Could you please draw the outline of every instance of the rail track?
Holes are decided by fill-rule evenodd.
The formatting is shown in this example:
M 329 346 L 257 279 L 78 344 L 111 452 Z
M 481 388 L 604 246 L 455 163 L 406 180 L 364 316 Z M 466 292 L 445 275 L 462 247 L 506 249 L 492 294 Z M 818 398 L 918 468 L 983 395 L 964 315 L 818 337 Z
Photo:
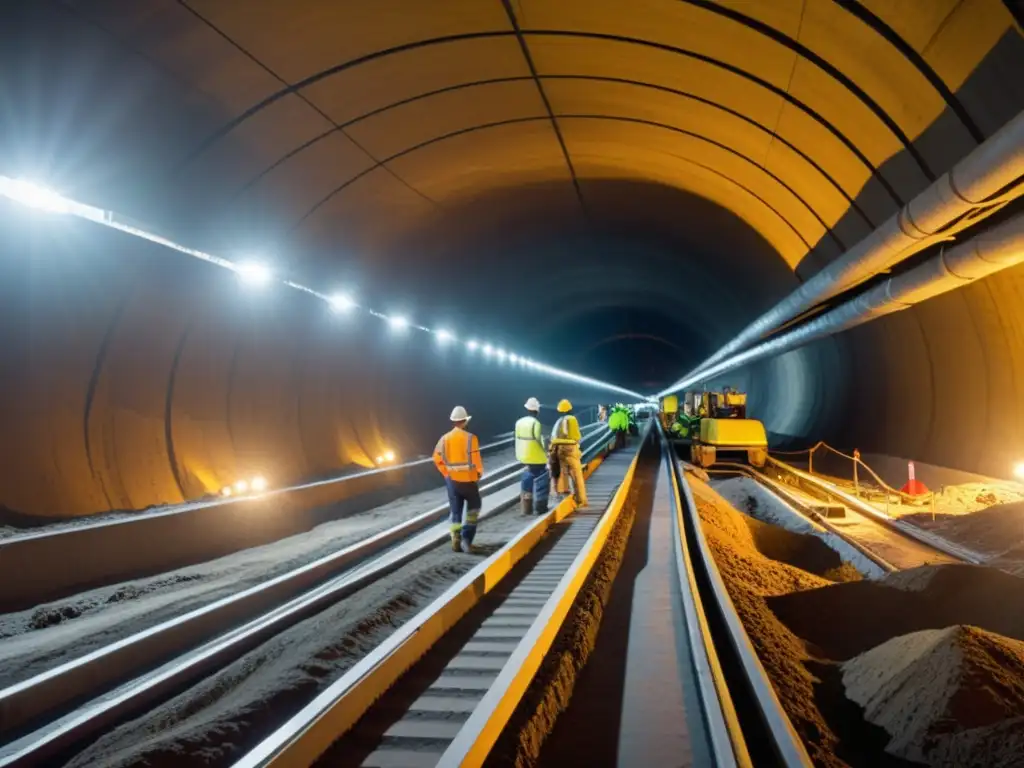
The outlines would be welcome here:
M 770 459 L 765 468 L 759 470 L 743 464 L 725 463 L 717 465 L 711 474 L 719 477 L 729 474 L 748 477 L 755 480 L 794 513 L 806 519 L 813 525 L 839 537 L 887 572 L 929 564 L 969 563 L 978 564 L 982 562 L 980 555 L 918 528 L 887 516 L 867 502 L 849 494 L 816 477 L 775 459 Z M 842 517 L 830 517 L 822 513 L 822 505 L 842 509 Z
M 474 567 L 241 758 L 237 768 L 289 768 L 319 763 L 365 766 L 481 766 L 538 672 L 617 520 L 637 471 L 655 471 L 670 505 L 673 554 L 671 571 L 662 574 L 677 584 L 686 638 L 679 652 L 691 673 L 695 711 L 688 714 L 691 738 L 704 742 L 703 750 L 721 766 L 810 766 L 809 755 L 782 707 L 729 596 L 706 541 L 686 475 L 688 468 L 660 433 L 645 435 L 646 449 L 660 452 L 656 470 L 638 470 L 639 454 L 613 453 L 589 481 L 591 507 L 575 511 L 570 502 L 531 522 L 499 550 Z M 391 529 L 363 544 L 362 565 L 345 569 L 346 550 L 337 553 L 334 566 L 320 563 L 285 589 L 272 583 L 257 597 L 245 594 L 239 603 L 136 637 L 0 693 L 0 716 L 5 734 L 20 730 L 23 735 L 0 752 L 0 766 L 38 765 L 137 715 L 286 628 L 353 593 L 446 540 L 445 526 L 430 524 L 438 509 L 405 523 L 401 535 Z M 843 495 L 774 461 L 764 473 L 742 465 L 721 465 L 718 473 L 752 477 L 800 515 L 843 538 L 886 571 L 900 566 L 817 512 L 806 500 L 811 487 L 818 498 L 843 503 L 848 514 L 937 563 L 963 560 L 871 515 Z M 504 475 L 486 488 L 491 515 L 516 500 Z M 135 663 L 130 680 L 96 682 L 103 669 L 120 666 L 123 660 Z M 589 455 L 610 444 L 603 432 L 589 441 Z
M 0 611 L 7 613 L 23 610 L 98 587 L 166 572 L 268 543 L 312 529 L 319 524 L 355 514 L 398 497 L 439 487 L 431 458 L 394 465 L 243 497 L 219 498 L 133 514 L 104 516 L 94 521 L 62 523 L 0 539 Z M 511 472 L 517 467 L 509 450 L 515 438 L 505 438 L 481 446 L 485 459 L 497 456 L 503 463 L 487 473 L 491 477 Z M 604 426 L 594 423 L 584 428 L 585 436 Z
M 251 588 L 136 633 L 0 690 L 0 732 L 5 743 L 0 749 L 0 766 L 38 765 L 65 754 L 118 724 L 146 711 L 290 627 L 371 584 L 448 540 L 447 524 L 441 523 L 447 506 L 431 509 L 345 548 Z M 490 472 L 482 486 L 485 510 L 482 520 L 501 513 L 518 500 L 518 465 L 507 465 Z M 589 430 L 583 446 L 591 457 L 606 451 L 610 443 L 608 432 L 600 427 Z
M 677 457 L 665 439 L 650 433 L 648 449 L 660 452 L 653 469 L 638 470 L 639 451 L 636 456 L 613 455 L 590 482 L 592 507 L 566 517 L 561 509 L 526 531 L 460 581 L 236 763 L 236 768 L 290 768 L 318 764 L 372 766 L 482 766 L 540 667 L 615 524 L 638 471 L 654 472 L 669 491 L 675 557 L 670 577 L 678 582 L 688 639 L 685 663 L 692 666 L 698 704 L 691 720 L 718 766 L 776 765 L 810 766 L 806 751 L 787 718 L 737 616 L 700 529 L 696 508 Z M 553 533 L 548 547 L 510 576 L 512 568 L 547 529 Z M 506 576 L 510 581 L 500 590 L 496 586 Z

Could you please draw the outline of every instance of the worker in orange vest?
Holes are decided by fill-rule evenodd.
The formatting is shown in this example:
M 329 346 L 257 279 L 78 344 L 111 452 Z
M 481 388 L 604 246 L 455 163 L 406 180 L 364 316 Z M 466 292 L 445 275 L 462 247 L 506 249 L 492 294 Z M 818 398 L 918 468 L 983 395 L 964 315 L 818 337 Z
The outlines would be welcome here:
M 456 406 L 451 413 L 450 419 L 454 428 L 443 435 L 437 443 L 433 456 L 434 463 L 445 480 L 450 508 L 451 542 L 453 551 L 470 553 L 482 504 L 478 483 L 483 474 L 483 467 L 478 438 L 465 428 L 470 418 L 463 406 Z

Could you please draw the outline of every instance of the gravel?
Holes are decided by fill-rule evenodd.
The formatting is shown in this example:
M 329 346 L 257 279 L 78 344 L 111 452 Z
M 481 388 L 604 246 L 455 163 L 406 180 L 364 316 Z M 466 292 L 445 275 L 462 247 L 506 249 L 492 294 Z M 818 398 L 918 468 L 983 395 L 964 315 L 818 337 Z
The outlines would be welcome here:
M 99 588 L 28 610 L 0 616 L 0 686 L 7 686 L 26 679 L 119 639 L 256 585 L 332 553 L 446 501 L 445 491 L 440 488 L 405 497 L 365 512 L 321 525 L 304 533 L 207 562 L 152 577 Z M 492 456 L 491 467 L 510 461 L 510 450 Z
M 184 768 L 192 765 L 213 766 L 229 765 L 336 679 L 473 567 L 481 556 L 454 553 L 444 544 L 314 617 L 282 633 L 208 679 L 142 717 L 110 732 L 69 762 L 69 768 L 146 766 Z M 481 523 L 475 542 L 483 554 L 498 549 L 529 522 L 513 510 Z

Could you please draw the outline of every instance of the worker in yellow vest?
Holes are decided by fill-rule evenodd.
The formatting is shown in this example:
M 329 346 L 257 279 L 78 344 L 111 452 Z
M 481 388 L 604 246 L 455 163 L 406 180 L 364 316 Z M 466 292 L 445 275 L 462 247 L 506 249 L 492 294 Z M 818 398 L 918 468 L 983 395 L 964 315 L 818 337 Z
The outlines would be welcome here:
M 451 544 L 453 551 L 472 552 L 472 545 L 482 504 L 478 483 L 483 474 L 483 467 L 478 438 L 466 429 L 470 417 L 463 406 L 456 406 L 449 417 L 454 427 L 442 436 L 435 447 L 433 459 L 439 471 L 445 479 L 450 509 Z
M 555 424 L 552 431 L 551 448 L 559 463 L 559 471 L 556 488 L 558 493 L 565 495 L 569 493 L 569 483 L 571 479 L 577 506 L 584 507 L 588 505 L 587 495 L 582 470 L 580 445 L 581 433 L 577 418 L 572 413 L 572 404 L 563 398 L 558 404 L 557 409 L 562 415 Z
M 530 397 L 525 404 L 527 414 L 516 422 L 514 431 L 516 458 L 524 467 L 521 479 L 520 495 L 521 509 L 524 515 L 536 514 L 541 515 L 547 513 L 550 482 L 547 473 L 547 454 L 544 442 L 543 429 L 539 418 L 540 404 L 536 397 Z

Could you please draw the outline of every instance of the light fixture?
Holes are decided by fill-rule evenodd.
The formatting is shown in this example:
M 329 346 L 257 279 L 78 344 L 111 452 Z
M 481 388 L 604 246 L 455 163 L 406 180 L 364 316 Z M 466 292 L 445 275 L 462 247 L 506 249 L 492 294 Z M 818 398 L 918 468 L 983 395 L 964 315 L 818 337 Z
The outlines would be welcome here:
M 389 462 L 393 462 L 395 459 L 395 454 L 393 451 L 389 450 L 384 453 L 384 457 L 385 461 Z
M 0 175 L 0 195 L 23 205 L 77 217 L 203 261 L 208 264 L 233 271 L 247 284 L 260 286 L 279 279 L 282 285 L 297 290 L 326 303 L 335 311 L 359 308 L 368 315 L 387 322 L 395 331 L 407 329 L 436 334 L 439 340 L 444 339 L 444 334 L 424 326 L 414 324 L 402 317 L 393 317 L 353 302 L 347 297 L 328 295 L 296 282 L 278 278 L 269 266 L 258 262 L 237 262 L 181 244 L 131 223 L 117 212 L 90 205 L 65 197 L 50 189 L 32 182 Z M 519 364 L 525 364 L 533 370 L 554 377 L 643 399 L 643 395 L 610 383 L 539 363 L 517 355 Z M 490 345 L 482 345 L 475 340 L 467 342 L 466 347 L 471 353 L 482 347 L 485 356 L 492 356 L 496 350 Z
M 243 493 L 249 490 L 249 482 L 243 479 L 236 482 L 234 485 L 235 490 L 239 492 L 239 493 Z
M 1018 462 L 1013 469 L 1014 475 L 1019 479 L 1024 480 L 1024 462 Z
M 506 352 L 502 349 L 498 349 L 496 352 L 496 356 L 500 362 L 504 362 L 506 358 Z
M 54 191 L 28 181 L 20 179 L 9 179 L 0 177 L 0 193 L 21 204 L 38 209 L 52 212 L 65 213 L 71 211 L 74 203 Z
M 519 356 L 513 353 L 512 355 L 511 353 L 509 359 L 512 364 L 517 364 L 520 360 Z
M 238 273 L 243 282 L 255 286 L 262 286 L 269 282 L 272 276 L 270 269 L 266 265 L 256 262 L 245 262 L 240 264 L 236 268 Z
M 339 294 L 341 293 L 333 295 L 330 299 L 330 305 L 332 310 L 337 313 L 346 312 L 352 309 L 355 305 L 355 304 L 351 297 L 346 294 Z
M 230 485 L 222 488 L 220 492 L 222 496 L 226 497 L 230 497 L 234 491 Z
M 454 340 L 454 336 L 451 332 L 444 329 L 440 329 L 435 331 L 435 335 L 440 343 L 445 344 Z
M 267 482 L 265 478 L 261 476 L 255 476 L 250 482 L 251 489 L 255 492 L 262 492 L 266 490 L 267 486 Z
M 384 457 L 382 456 L 377 456 L 376 458 L 376 462 L 379 466 L 380 465 L 384 463 Z

